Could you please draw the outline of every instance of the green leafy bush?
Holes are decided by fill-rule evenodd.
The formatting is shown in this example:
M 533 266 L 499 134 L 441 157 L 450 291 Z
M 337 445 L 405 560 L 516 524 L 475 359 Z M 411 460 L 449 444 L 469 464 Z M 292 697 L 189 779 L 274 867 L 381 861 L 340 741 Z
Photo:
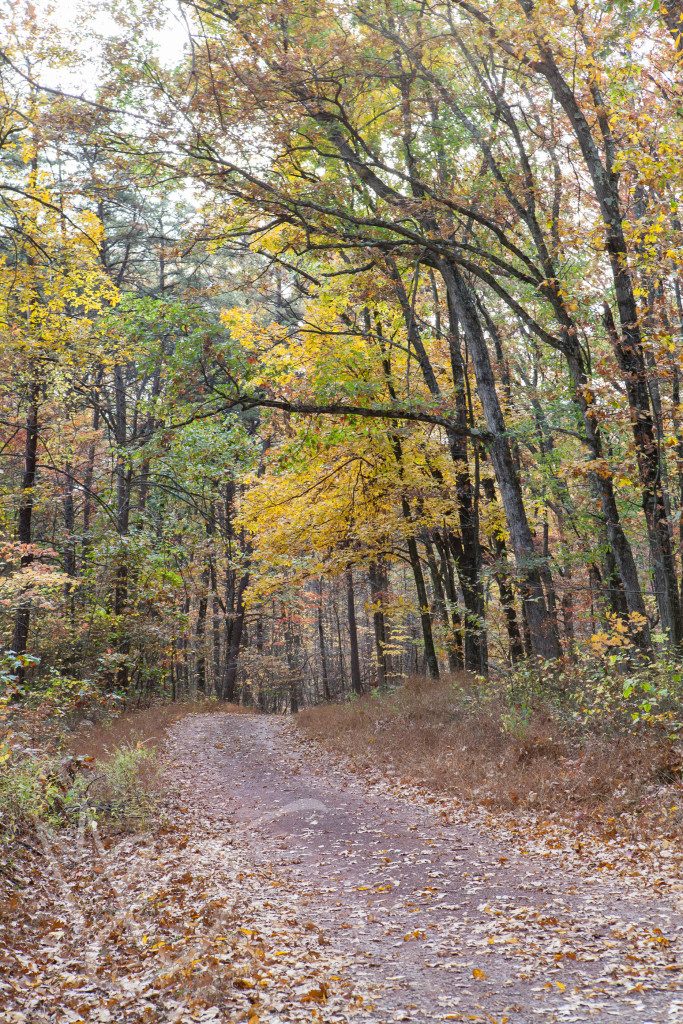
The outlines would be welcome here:
M 673 741 L 683 736 L 683 664 L 663 655 L 649 662 L 625 648 L 611 653 L 596 654 L 590 650 L 577 653 L 575 659 L 562 662 L 527 662 L 505 677 L 489 682 L 480 681 L 480 687 L 490 695 L 503 693 L 515 715 L 519 715 L 528 707 L 541 707 L 569 732 L 584 731 L 620 734 L 655 732 Z
M 147 827 L 159 801 L 160 786 L 159 782 L 160 770 L 156 750 L 139 741 L 127 743 L 115 748 L 102 760 L 74 757 L 59 758 L 44 752 L 13 748 L 6 739 L 0 745 L 0 842 L 11 842 L 20 829 L 41 824 L 56 828 L 75 824 L 82 809 L 86 806 L 98 818 L 132 830 Z
M 62 764 L 57 757 L 40 750 L 13 749 L 8 739 L 3 739 L 0 743 L 0 842 L 11 842 L 21 830 L 39 823 L 53 826 L 69 821 L 69 800 L 72 784 L 62 771 Z
M 134 738 L 111 750 L 107 759 L 95 763 L 95 778 L 88 783 L 86 796 L 89 803 L 98 816 L 111 819 L 131 827 L 144 827 L 148 825 L 158 802 L 160 787 L 160 764 L 156 749 L 145 744 L 142 740 Z

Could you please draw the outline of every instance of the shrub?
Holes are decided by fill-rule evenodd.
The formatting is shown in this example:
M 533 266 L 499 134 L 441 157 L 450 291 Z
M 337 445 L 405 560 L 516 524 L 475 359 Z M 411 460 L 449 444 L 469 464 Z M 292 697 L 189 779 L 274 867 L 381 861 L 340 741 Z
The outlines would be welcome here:
M 677 739 L 680 704 L 676 667 L 663 662 L 647 666 L 629 662 L 616 666 L 607 658 L 600 662 L 587 658 L 570 665 L 527 665 L 506 676 L 484 681 L 462 673 L 437 681 L 414 677 L 393 693 L 366 695 L 352 702 L 324 704 L 299 713 L 296 724 L 304 734 L 366 769 L 377 768 L 393 780 L 403 780 L 437 794 L 445 793 L 492 808 L 531 809 L 555 817 L 564 816 L 575 826 L 634 836 L 678 830 L 683 813 L 683 749 Z
M 65 798 L 69 787 L 63 780 L 58 759 L 43 752 L 13 751 L 6 738 L 0 745 L 0 761 L 2 768 L 0 775 L 0 841 L 5 842 L 11 841 L 19 830 L 36 822 L 53 823 L 64 819 L 66 813 Z
M 88 785 L 87 799 L 99 816 L 111 819 L 130 827 L 143 827 L 147 826 L 158 803 L 160 788 L 160 765 L 155 748 L 147 745 L 140 738 L 134 738 L 111 750 L 107 758 L 95 764 L 95 778 Z
M 683 735 L 683 665 L 664 654 L 648 662 L 625 647 L 614 652 L 597 655 L 590 650 L 578 653 L 574 659 L 562 662 L 526 663 L 504 678 L 480 685 L 504 695 L 514 710 L 530 706 L 540 707 L 554 718 L 563 729 L 572 734 L 584 732 L 626 735 L 647 732 L 675 741 Z
M 110 751 L 105 758 L 97 761 L 90 757 L 69 757 L 60 759 L 45 752 L 13 749 L 5 739 L 0 745 L 0 842 L 10 843 L 21 830 L 41 824 L 58 827 L 75 823 L 84 804 L 100 819 L 131 830 L 147 827 L 158 804 L 160 767 L 155 749 L 139 741 L 126 743 Z

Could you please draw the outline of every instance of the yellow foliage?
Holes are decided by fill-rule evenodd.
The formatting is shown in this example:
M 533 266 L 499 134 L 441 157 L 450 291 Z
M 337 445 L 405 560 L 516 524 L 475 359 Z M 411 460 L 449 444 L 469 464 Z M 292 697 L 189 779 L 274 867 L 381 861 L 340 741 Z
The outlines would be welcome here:
M 103 229 L 96 217 L 88 211 L 71 211 L 36 183 L 15 206 L 13 212 L 19 228 L 19 242 L 14 252 L 0 257 L 0 352 L 13 358 L 74 365 L 84 362 L 92 364 L 94 339 L 93 328 L 102 311 L 118 302 L 118 293 L 102 266 L 99 253 Z

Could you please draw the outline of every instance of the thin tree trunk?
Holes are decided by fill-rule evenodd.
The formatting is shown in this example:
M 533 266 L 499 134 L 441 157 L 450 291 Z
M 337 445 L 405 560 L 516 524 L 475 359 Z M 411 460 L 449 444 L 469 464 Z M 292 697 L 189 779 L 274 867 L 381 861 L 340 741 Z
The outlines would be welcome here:
M 681 617 L 681 604 L 661 473 L 660 454 L 655 435 L 638 307 L 630 271 L 619 183 L 619 171 L 615 169 L 614 158 L 617 150 L 609 117 L 609 111 L 596 80 L 590 90 L 598 125 L 593 129 L 583 111 L 572 86 L 563 76 L 548 43 L 544 41 L 537 44 L 541 59 L 535 62 L 535 70 L 545 77 L 556 100 L 564 110 L 572 126 L 591 179 L 605 229 L 605 238 L 622 334 L 617 332 L 610 306 L 606 301 L 603 306 L 605 327 L 620 367 L 631 411 L 631 422 L 641 481 L 642 503 L 647 525 L 652 559 L 660 584 L 656 589 L 662 627 L 668 632 L 670 643 L 677 648 L 683 641 L 683 621 Z M 597 130 L 604 146 L 604 159 L 593 135 Z M 627 594 L 631 586 L 619 565 Z
M 34 489 L 36 478 L 38 439 L 39 429 L 38 424 L 40 385 L 36 380 L 31 380 L 28 391 L 28 406 L 26 418 L 24 467 L 17 521 L 17 541 L 24 547 L 20 555 L 21 569 L 29 566 L 34 558 L 33 554 L 28 548 L 32 540 L 32 517 L 34 505 Z M 21 601 L 16 611 L 12 644 L 15 653 L 22 654 L 26 652 L 30 625 L 30 599 Z M 21 681 L 25 673 L 21 668 L 17 673 Z
M 351 678 L 352 691 L 358 695 L 362 694 L 362 686 L 355 607 L 353 572 L 350 565 L 345 572 L 346 583 L 347 605 L 350 646 Z
M 118 649 L 123 658 L 127 658 L 129 651 L 129 644 L 123 633 L 125 626 L 124 618 L 128 597 L 128 559 L 124 538 L 128 535 L 130 508 L 130 474 L 127 470 L 124 451 L 127 439 L 127 415 L 125 378 L 123 366 L 117 364 L 114 368 L 115 408 L 115 438 L 117 446 L 116 458 L 117 532 L 120 540 L 116 569 L 114 603 L 114 614 L 116 618 L 118 636 Z M 128 684 L 128 669 L 127 662 L 122 662 L 118 667 L 116 679 L 117 687 L 125 690 Z
M 447 653 L 450 671 L 455 672 L 458 668 L 458 662 L 456 650 L 452 642 L 452 630 L 442 578 L 436 560 L 433 543 L 429 536 L 426 532 L 422 538 L 425 549 L 432 582 L 432 587 L 434 594 L 435 602 L 439 612 L 447 639 Z
M 414 534 L 409 533 L 407 540 L 409 559 L 413 573 L 420 611 L 420 618 L 424 644 L 425 658 L 429 674 L 433 679 L 439 679 L 439 666 L 433 639 L 431 616 L 427 592 L 416 540 Z M 402 498 L 402 510 L 404 518 L 408 524 L 412 526 L 412 517 L 409 504 L 406 498 Z
M 196 688 L 205 695 L 207 689 L 206 668 L 206 659 L 204 650 L 208 601 L 209 570 L 205 568 L 202 574 L 202 590 L 200 595 L 195 633 L 197 649 L 196 676 Z
M 508 637 L 511 664 L 516 664 L 524 659 L 525 652 L 515 607 L 514 592 L 509 576 L 509 571 L 507 561 L 507 550 L 504 537 L 501 536 L 500 531 L 494 528 L 490 534 L 490 542 L 492 546 L 495 559 L 494 574 L 499 590 L 501 604 L 505 618 Z M 487 499 L 492 505 L 496 500 L 494 480 L 486 478 L 481 482 Z
M 456 468 L 456 488 L 460 528 L 460 543 L 457 547 L 456 565 L 465 607 L 464 653 L 465 669 L 483 675 L 488 674 L 488 650 L 482 578 L 482 557 L 479 536 L 479 517 L 477 503 L 477 489 L 473 488 L 470 474 L 467 438 L 463 435 L 452 434 L 449 438 L 450 452 Z M 468 426 L 468 407 L 466 389 L 466 375 L 461 352 L 459 322 L 454 305 L 449 296 L 447 305 L 449 316 L 449 351 L 455 394 L 457 423 L 463 427 Z
M 403 516 L 409 526 L 407 540 L 408 551 L 415 582 L 420 609 L 420 614 L 425 650 L 425 654 L 431 678 L 439 678 L 439 667 L 433 640 L 430 611 L 428 605 L 427 594 L 416 541 L 412 529 L 413 523 L 409 503 L 403 494 L 401 500 Z M 401 440 L 398 434 L 393 433 L 390 438 L 399 474 L 402 481 L 404 477 L 403 452 Z M 387 353 L 382 345 L 382 354 L 385 376 L 391 399 L 395 400 L 396 396 L 391 377 L 391 368 Z
M 469 471 L 467 436 L 451 430 L 447 431 L 450 452 L 456 471 L 456 489 L 461 539 L 458 569 L 466 611 L 465 624 L 465 666 L 471 671 L 486 674 L 488 670 L 486 633 L 481 568 L 481 549 L 479 541 L 478 512 Z M 426 351 L 400 274 L 393 259 L 386 256 L 385 261 L 394 284 L 406 325 L 409 344 L 414 350 L 426 384 L 431 394 L 436 398 L 442 397 L 436 376 Z M 449 348 L 456 409 L 456 420 L 459 427 L 468 427 L 468 414 L 465 390 L 465 375 L 460 349 L 458 322 L 453 303 L 449 300 Z M 397 400 L 391 381 L 391 370 L 387 354 L 382 346 L 384 371 L 392 399 Z M 432 665 L 428 655 L 428 665 Z
M 75 580 L 77 571 L 75 525 L 74 495 L 72 467 L 68 461 L 65 465 L 64 478 L 64 521 L 66 537 L 64 552 L 64 567 L 66 574 L 70 577 L 70 581 L 65 584 L 65 600 L 69 609 L 72 631 L 75 631 Z M 74 661 L 76 654 L 74 638 L 72 642 L 69 657 L 70 662 Z
M 434 542 L 438 551 L 441 565 L 441 578 L 443 579 L 450 610 L 451 624 L 449 632 L 449 664 L 452 650 L 454 670 L 458 671 L 464 669 L 464 656 L 462 640 L 462 624 L 458 608 L 458 597 L 453 570 L 453 563 L 450 556 L 450 547 L 448 534 L 444 539 L 438 532 L 434 532 Z M 450 534 L 450 539 L 454 541 L 454 535 Z
M 82 559 L 86 559 L 91 542 L 91 520 L 94 503 L 93 498 L 94 471 L 96 450 L 94 436 L 88 447 L 88 453 L 86 463 L 84 479 L 83 531 L 83 536 L 81 549 Z M 99 428 L 99 406 L 94 408 L 92 428 L 95 433 Z
M 590 476 L 591 488 L 600 502 L 609 547 L 605 553 L 607 577 L 610 582 L 610 598 L 613 611 L 621 616 L 630 615 L 631 638 L 636 646 L 646 653 L 652 651 L 652 645 L 642 590 L 631 546 L 621 523 L 611 476 L 592 472 Z M 583 355 L 574 335 L 567 332 L 565 343 L 565 356 L 574 386 L 574 398 L 589 445 L 592 459 L 601 461 L 604 455 L 601 432 L 594 410 L 586 397 L 589 381 L 584 364 Z M 618 594 L 617 590 L 623 590 L 623 595 Z
M 683 641 L 683 622 L 681 618 L 681 604 L 665 493 L 662 484 L 659 448 L 656 440 L 647 384 L 645 364 L 640 343 L 618 334 L 609 304 L 603 303 L 604 322 L 623 375 L 631 410 L 631 418 L 641 480 L 643 510 L 647 525 L 656 584 L 656 594 L 662 628 L 667 634 L 672 647 L 680 646 Z M 627 287 L 621 282 L 622 290 Z
M 385 689 L 387 684 L 389 671 L 388 664 L 387 644 L 385 620 L 382 603 L 385 598 L 385 581 L 386 573 L 381 565 L 374 561 L 370 563 L 368 573 L 373 605 L 373 620 L 378 679 L 378 685 L 380 689 Z
M 317 591 L 319 599 L 317 603 L 317 625 L 321 659 L 321 666 L 324 698 L 328 701 L 331 700 L 331 695 L 329 681 L 323 618 L 323 581 L 321 577 L 317 582 Z
M 227 656 L 226 675 L 222 695 L 222 699 L 229 702 L 233 702 L 235 697 L 235 691 L 238 667 L 239 652 L 241 643 L 246 609 L 243 598 L 249 582 L 249 571 L 240 580 L 237 590 L 235 610 L 230 639 L 230 646 Z
M 343 692 L 346 687 L 346 680 L 341 629 L 338 608 L 335 600 L 334 606 L 333 604 L 337 630 L 339 655 L 340 677 L 341 688 Z

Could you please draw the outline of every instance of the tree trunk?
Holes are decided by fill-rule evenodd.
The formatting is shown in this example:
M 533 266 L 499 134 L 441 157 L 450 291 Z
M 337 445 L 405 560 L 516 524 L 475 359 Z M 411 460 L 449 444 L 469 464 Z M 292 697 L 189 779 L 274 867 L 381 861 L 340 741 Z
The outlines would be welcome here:
M 337 632 L 339 655 L 339 660 L 340 682 L 342 692 L 344 692 L 346 687 L 346 678 L 344 661 L 343 648 L 340 619 L 336 601 L 333 606 L 335 617 Z
M 408 531 L 407 542 L 409 557 L 414 576 L 420 609 L 420 615 L 425 648 L 425 654 L 429 671 L 432 678 L 439 678 L 439 672 L 438 661 L 434 647 L 430 613 L 421 565 L 416 541 L 412 529 L 413 524 L 409 503 L 403 494 L 401 500 L 403 517 L 408 525 Z M 403 480 L 404 475 L 402 443 L 399 435 L 394 433 L 390 438 L 400 478 Z M 391 370 L 387 354 L 382 351 L 384 369 L 391 397 L 395 400 L 395 393 L 391 380 Z
M 479 397 L 482 404 L 488 430 L 493 436 L 490 446 L 490 454 L 507 520 L 521 582 L 522 595 L 529 627 L 533 652 L 536 656 L 545 660 L 558 659 L 562 653 L 556 626 L 547 606 L 532 536 L 525 510 L 520 481 L 514 466 L 487 346 L 475 306 L 466 283 L 455 265 L 442 261 L 440 267 L 458 319 L 466 335 L 473 365 Z
M 362 694 L 362 686 L 355 607 L 353 572 L 350 565 L 345 572 L 346 580 L 347 602 L 348 620 L 350 643 L 351 683 L 352 691 L 358 695 Z
M 610 599 L 614 613 L 622 615 L 625 601 L 625 613 L 632 616 L 630 623 L 631 637 L 635 645 L 644 652 L 651 652 L 652 645 L 641 586 L 631 546 L 621 523 L 611 476 L 593 472 L 590 476 L 591 486 L 601 506 L 609 548 L 606 552 L 607 577 L 610 585 Z M 600 429 L 594 412 L 586 397 L 589 381 L 584 364 L 583 355 L 574 335 L 566 333 L 564 352 L 574 387 L 574 398 L 589 445 L 592 459 L 601 460 L 604 454 Z M 622 587 L 623 595 L 616 593 Z
M 204 647 L 205 641 L 206 621 L 208 605 L 208 595 L 209 573 L 207 568 L 202 572 L 202 591 L 200 595 L 195 633 L 197 649 L 196 674 L 196 688 L 205 695 L 207 689 L 206 668 L 206 661 Z
M 388 681 L 389 669 L 388 662 L 386 630 L 385 620 L 382 603 L 385 598 L 386 582 L 386 572 L 383 566 L 374 561 L 370 563 L 368 573 L 373 605 L 373 620 L 377 666 L 378 682 L 379 689 L 385 689 Z
M 499 591 L 501 604 L 505 618 L 508 636 L 510 659 L 512 665 L 524 660 L 525 652 L 515 607 L 514 592 L 509 576 L 506 542 L 499 531 L 494 528 L 489 537 L 495 559 L 494 568 L 494 574 Z M 487 500 L 493 504 L 496 500 L 494 480 L 485 477 L 482 483 Z
M 65 601 L 68 607 L 71 621 L 72 636 L 71 649 L 68 656 L 69 663 L 73 663 L 76 657 L 75 640 L 75 595 L 76 587 L 75 580 L 77 571 L 75 525 L 74 494 L 72 466 L 67 461 L 64 471 L 64 522 L 66 538 L 64 549 L 64 570 L 71 580 L 65 584 Z
M 678 647 L 683 643 L 683 622 L 681 618 L 681 604 L 665 494 L 662 482 L 659 451 L 650 406 L 645 364 L 638 334 L 638 343 L 624 331 L 623 337 L 618 334 L 609 304 L 605 302 L 603 306 L 605 328 L 611 341 L 621 369 L 630 405 L 632 426 L 641 480 L 642 505 L 647 525 L 656 586 L 656 593 L 662 629 L 668 635 L 671 646 Z M 620 291 L 631 290 L 630 282 L 626 287 L 622 281 Z M 635 310 L 635 298 L 632 303 Z
M 433 543 L 427 532 L 422 538 L 425 549 L 432 582 L 432 587 L 436 603 L 447 638 L 447 653 L 450 671 L 455 672 L 458 668 L 457 652 L 452 642 L 452 631 L 450 617 L 448 611 L 444 586 L 436 560 Z
M 28 548 L 32 539 L 32 516 L 34 505 L 34 489 L 36 476 L 38 441 L 38 422 L 40 387 L 38 381 L 32 380 L 28 390 L 28 406 L 26 419 L 24 469 L 17 520 L 17 540 L 24 548 L 20 555 L 20 564 L 23 569 L 32 563 L 34 556 Z M 26 653 L 30 622 L 30 599 L 21 600 L 16 610 L 12 644 L 15 653 L 20 654 Z M 19 669 L 18 674 L 20 681 L 24 675 L 23 669 Z
M 465 607 L 464 653 L 465 669 L 483 675 L 488 674 L 488 650 L 482 578 L 482 557 L 479 536 L 479 518 L 476 493 L 470 477 L 467 438 L 452 432 L 449 436 L 450 453 L 456 468 L 456 489 L 460 527 L 460 543 L 457 547 L 456 565 Z M 449 322 L 449 350 L 456 404 L 456 418 L 459 426 L 468 427 L 468 415 L 465 372 L 461 353 L 459 323 L 454 305 L 449 296 L 448 300 Z
M 482 562 L 479 538 L 478 512 L 469 472 L 467 436 L 449 429 L 447 433 L 451 457 L 456 469 L 456 489 L 461 539 L 458 569 L 466 611 L 465 622 L 465 668 L 485 675 L 488 670 L 487 647 L 481 567 Z M 409 302 L 402 279 L 393 259 L 386 256 L 385 261 L 394 284 L 406 325 L 409 345 L 415 350 L 425 383 L 434 398 L 442 397 L 436 376 L 422 341 L 412 307 Z M 456 409 L 456 422 L 459 427 L 468 427 L 468 414 L 465 390 L 465 375 L 460 350 L 458 322 L 453 303 L 449 299 L 449 348 Z M 385 377 L 390 380 L 390 369 L 387 357 L 383 351 Z M 397 397 L 391 387 L 391 396 L 394 401 Z M 427 659 L 431 670 L 431 662 L 428 655 Z
M 427 592 L 416 540 L 414 534 L 409 533 L 407 540 L 408 553 L 415 583 L 420 611 L 420 616 L 427 669 L 432 679 L 439 679 L 439 666 L 433 639 L 431 616 Z M 403 497 L 402 502 L 403 516 L 407 523 L 412 527 L 412 517 L 408 501 Z
M 114 602 L 114 614 L 116 618 L 118 638 L 118 651 L 126 659 L 129 652 L 129 644 L 125 634 L 126 627 L 124 619 L 128 597 L 128 556 L 124 538 L 128 535 L 130 508 L 130 483 L 131 475 L 127 470 L 125 455 L 125 447 L 127 440 L 127 415 L 125 377 L 123 367 L 118 364 L 114 367 L 115 406 L 115 438 L 117 446 L 116 459 L 117 532 L 119 537 L 119 549 L 117 557 Z M 119 689 L 126 689 L 128 684 L 128 667 L 126 661 L 117 668 L 116 685 Z
M 323 611 L 323 581 L 321 577 L 317 584 L 318 601 L 317 606 L 317 625 L 321 659 L 321 666 L 324 698 L 328 701 L 331 700 L 326 649 L 324 632 Z
M 550 47 L 546 42 L 539 42 L 538 48 L 541 60 L 533 62 L 535 70 L 545 77 L 555 98 L 569 119 L 583 155 L 604 224 L 606 245 L 617 304 L 621 334 L 617 332 L 609 303 L 604 303 L 604 323 L 622 373 L 631 412 L 631 421 L 641 480 L 642 500 L 649 536 L 651 556 L 660 585 L 656 591 L 662 626 L 668 634 L 672 646 L 680 646 L 683 641 L 683 622 L 681 618 L 681 604 L 661 473 L 660 457 L 654 429 L 638 309 L 629 267 L 628 249 L 624 232 L 618 172 L 614 165 L 615 146 L 607 107 L 596 82 L 592 84 L 591 93 L 597 117 L 597 127 L 593 129 L 579 103 L 573 88 L 560 72 Z M 597 130 L 604 146 L 604 162 L 593 133 Z M 622 573 L 625 590 L 631 589 Z
M 672 37 L 675 48 L 676 56 L 679 61 L 683 58 L 683 0 L 666 0 L 652 9 L 657 11 L 664 22 Z
M 94 471 L 96 447 L 94 437 L 89 444 L 84 479 L 83 531 L 83 536 L 81 549 L 82 559 L 86 559 L 91 541 L 91 520 L 94 502 L 93 497 Z M 96 406 L 93 413 L 93 422 L 92 427 L 94 433 L 99 427 L 99 407 Z
M 449 646 L 449 664 L 451 651 L 453 656 L 454 671 L 461 671 L 464 667 L 464 656 L 462 640 L 462 624 L 460 615 L 458 611 L 458 597 L 453 570 L 453 563 L 450 556 L 451 552 L 448 534 L 445 538 L 435 531 L 434 536 L 434 542 L 438 551 L 441 565 L 441 576 L 443 580 L 450 609 L 451 623 L 448 642 Z M 452 533 L 450 538 L 454 539 Z
M 230 639 L 230 645 L 227 655 L 226 674 L 222 694 L 222 699 L 229 702 L 234 702 L 238 665 L 238 660 L 243 630 L 246 609 L 243 598 L 249 581 L 248 571 L 241 579 L 238 586 L 236 595 L 235 610 Z

